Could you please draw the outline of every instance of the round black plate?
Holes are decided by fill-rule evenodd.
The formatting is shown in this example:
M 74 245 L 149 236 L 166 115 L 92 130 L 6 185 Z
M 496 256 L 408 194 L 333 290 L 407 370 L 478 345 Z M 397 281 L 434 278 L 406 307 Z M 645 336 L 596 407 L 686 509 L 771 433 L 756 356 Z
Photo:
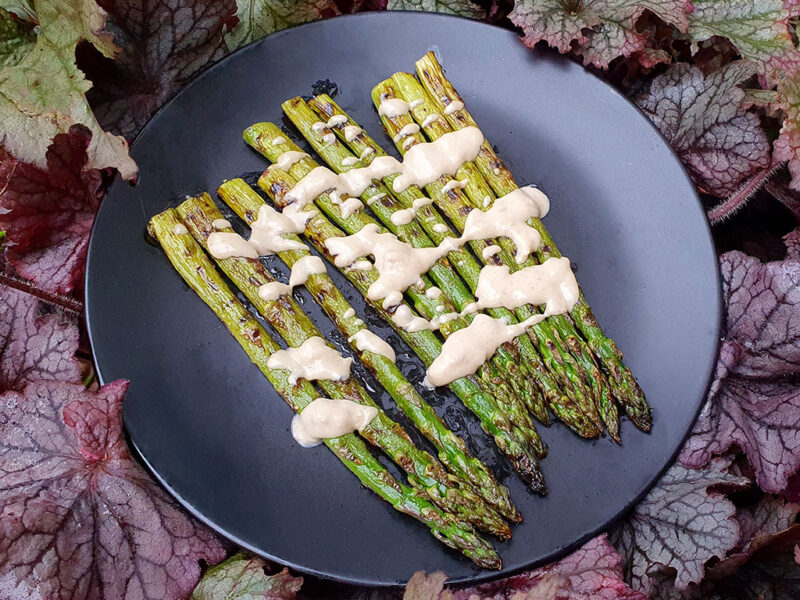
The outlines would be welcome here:
M 315 575 L 369 585 L 402 585 L 416 569 L 442 570 L 457 582 L 486 580 L 498 574 L 479 570 L 435 541 L 423 526 L 397 513 L 360 485 L 323 446 L 308 450 L 295 445 L 289 433 L 290 411 L 209 309 L 186 287 L 159 249 L 145 242 L 144 230 L 148 217 L 203 189 L 214 192 L 223 179 L 262 170 L 266 163 L 240 139 L 243 129 L 256 121 L 281 119 L 280 102 L 296 95 L 311 94 L 314 82 L 327 79 L 339 85 L 338 101 L 388 148 L 369 95 L 373 85 L 398 70 L 413 71 L 414 61 L 433 46 L 485 133 L 522 183 L 537 182 L 551 196 L 552 210 L 545 222 L 562 250 L 578 266 L 578 277 L 601 323 L 620 346 L 654 408 L 655 430 L 647 436 L 625 421 L 621 447 L 608 440 L 583 442 L 557 424 L 541 432 L 551 450 L 543 465 L 550 491 L 546 498 L 529 495 L 467 412 L 448 393 L 423 393 L 505 480 L 525 518 L 509 543 L 497 543 L 507 574 L 551 559 L 591 537 L 634 504 L 656 480 L 682 444 L 704 397 L 716 355 L 721 310 L 717 260 L 707 223 L 693 187 L 675 155 L 649 122 L 623 96 L 581 67 L 554 53 L 529 51 L 508 31 L 463 19 L 419 13 L 374 13 L 319 22 L 274 35 L 230 56 L 190 85 L 149 122 L 131 150 L 141 172 L 137 186 L 115 183 L 96 220 L 89 253 L 86 302 L 89 331 L 101 380 L 130 379 L 123 419 L 135 447 L 158 478 L 192 513 L 235 542 L 271 559 Z M 406 347 L 368 312 L 351 287 L 335 274 L 357 310 L 402 353 Z M 342 341 L 303 290 L 299 292 L 305 307 L 327 335 Z M 415 381 L 421 381 L 422 365 L 406 355 L 399 359 Z M 379 401 L 390 407 L 388 396 L 375 392 Z

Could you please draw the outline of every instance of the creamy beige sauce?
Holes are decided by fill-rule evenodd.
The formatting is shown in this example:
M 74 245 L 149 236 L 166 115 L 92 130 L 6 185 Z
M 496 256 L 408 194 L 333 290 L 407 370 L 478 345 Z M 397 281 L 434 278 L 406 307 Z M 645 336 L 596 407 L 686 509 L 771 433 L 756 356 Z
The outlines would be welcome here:
M 288 250 L 306 249 L 305 245 L 295 240 L 284 239 L 283 235 L 289 233 L 300 233 L 304 231 L 305 220 L 301 224 L 293 218 L 300 215 L 296 212 L 292 212 L 290 217 L 264 203 L 259 209 L 257 219 L 251 224 L 251 234 L 248 241 L 256 250 L 259 255 L 268 255 Z
M 442 291 L 439 287 L 431 286 L 426 290 L 425 294 L 427 298 L 435 299 L 441 296 Z
M 367 329 L 362 329 L 352 336 L 350 339 L 355 342 L 358 350 L 363 352 L 368 351 L 385 357 L 394 362 L 396 358 L 394 350 L 386 341 Z
M 415 123 L 409 123 L 401 128 L 399 132 L 394 136 L 393 141 L 398 142 L 404 138 L 417 133 L 420 131 L 420 127 Z
M 357 260 L 347 267 L 350 268 L 348 269 L 365 271 L 373 269 L 373 264 L 367 260 Z
M 442 194 L 445 194 L 452 190 L 457 189 L 463 189 L 469 183 L 469 179 L 465 178 L 466 179 L 458 180 L 452 179 L 445 184 L 442 189 Z
M 311 127 L 312 131 L 316 132 L 320 132 L 321 131 L 327 127 L 326 123 L 321 121 L 317 121 L 313 123 Z
M 412 314 L 410 308 L 406 305 L 399 305 L 396 309 L 392 316 L 392 321 L 402 329 L 408 332 L 414 332 L 423 330 L 434 329 L 435 325 L 423 318 Z
M 378 410 L 374 407 L 361 405 L 348 399 L 337 399 L 317 398 L 310 403 L 298 414 L 293 417 L 291 425 L 292 436 L 302 447 L 313 447 L 325 439 L 336 438 L 365 428 L 378 414 Z
M 345 193 L 354 198 L 361 195 L 372 183 L 374 179 L 379 179 L 402 170 L 402 164 L 392 157 L 382 156 L 374 159 L 370 165 L 366 167 L 352 169 L 338 175 L 329 169 L 321 166 L 314 168 L 296 184 L 286 196 L 289 201 L 298 202 L 303 206 L 311 202 L 325 191 L 334 190 L 332 196 L 334 200 Z
M 379 193 L 372 196 L 367 200 L 367 205 L 371 206 L 376 202 L 386 197 L 387 195 L 386 193 L 382 192 Z
M 356 139 L 356 137 L 363 131 L 360 127 L 353 125 L 347 125 L 344 129 L 344 137 L 347 142 L 351 142 Z
M 549 204 L 545 195 L 537 188 L 522 188 L 496 199 L 491 207 L 487 211 L 473 210 L 467 216 L 463 234 L 460 239 L 467 241 L 493 238 L 502 236 L 511 238 L 516 247 L 515 257 L 518 263 L 523 263 L 538 246 L 541 240 L 540 234 L 526 223 L 531 218 L 540 216 L 547 211 Z
M 483 206 L 484 208 L 488 208 L 492 203 L 492 197 L 488 195 L 486 195 L 483 199 Z
M 445 233 L 450 229 L 443 223 L 436 223 L 438 224 L 434 224 L 432 228 L 434 232 L 441 233 Z
M 407 114 L 410 108 L 408 103 L 399 98 L 382 98 L 378 108 L 378 115 L 392 118 Z
M 360 156 L 362 160 L 367 156 L 370 154 L 374 153 L 374 149 L 370 147 L 366 147 L 362 152 Z
M 379 274 L 378 279 L 371 284 L 368 290 L 368 297 L 373 300 L 385 299 L 391 292 L 402 292 L 419 280 L 421 275 L 429 270 L 435 262 L 450 251 L 446 244 L 429 248 L 415 248 L 401 241 L 391 233 L 380 233 L 377 225 L 373 223 L 365 226 L 355 234 L 344 237 L 329 238 L 326 242 L 326 247 L 335 258 L 336 266 L 343 267 L 364 256 L 372 255 Z
M 226 229 L 232 227 L 229 221 L 225 219 L 214 219 L 211 226 L 218 230 Z
M 282 215 L 291 221 L 295 228 L 294 232 L 298 233 L 304 231 L 306 222 L 313 216 L 319 212 L 315 209 L 311 208 L 305 208 L 297 204 L 288 204 L 282 211 Z
M 277 136 L 271 140 L 273 141 L 271 142 L 273 146 L 279 146 L 279 145 L 287 143 L 287 139 L 285 137 L 281 136 Z
M 349 156 L 342 159 L 342 164 L 345 166 L 350 166 L 354 165 L 359 162 L 359 158 L 354 156 Z
M 345 319 L 354 317 L 356 313 L 355 314 L 355 310 L 351 307 L 350 306 L 342 315 Z
M 527 304 L 546 305 L 547 314 L 563 314 L 569 312 L 578 300 L 580 292 L 577 281 L 571 269 L 569 259 L 565 257 L 556 258 L 550 257 L 542 264 L 529 266 L 511 274 L 507 266 L 486 266 L 481 270 L 475 294 L 481 307 L 486 308 L 505 307 L 511 309 Z
M 482 251 L 482 256 L 484 260 L 486 260 L 495 255 L 501 251 L 501 247 L 497 245 L 493 244 L 485 247 Z
M 336 126 L 346 123 L 348 119 L 346 115 L 339 114 L 341 115 L 334 115 L 329 118 L 326 124 L 328 128 L 338 127 Z
M 363 203 L 357 198 L 348 198 L 342 202 L 340 206 L 342 217 L 346 219 L 353 215 L 356 212 L 360 210 L 364 207 Z
M 274 369 L 289 370 L 289 381 L 293 386 L 300 377 L 309 380 L 325 380 L 342 381 L 350 378 L 350 369 L 353 358 L 343 357 L 338 351 L 327 344 L 324 339 L 318 336 L 312 336 L 303 342 L 299 347 L 276 351 L 269 357 L 267 367 Z
M 461 110 L 464 108 L 464 104 L 461 102 L 456 100 L 450 102 L 446 107 L 444 111 L 444 115 L 450 115 L 459 110 Z
M 413 109 L 422 104 L 423 104 L 424 100 L 425 99 L 419 98 L 414 100 L 409 103 L 409 109 Z
M 456 131 L 447 133 L 433 142 L 421 143 L 415 145 L 405 154 L 400 175 L 393 182 L 394 192 L 402 192 L 411 185 L 422 187 L 436 180 L 443 175 L 453 175 L 466 161 L 473 160 L 477 155 L 484 138 L 480 130 L 475 127 L 467 127 Z
M 172 232 L 176 235 L 181 235 L 186 234 L 188 233 L 188 229 L 181 223 L 177 223 L 174 227 Z
M 221 259 L 236 257 L 258 258 L 259 254 L 255 247 L 237 233 L 229 232 L 222 232 L 214 231 L 209 236 L 207 242 L 209 252 L 214 258 Z
M 388 309 L 399 304 L 403 301 L 403 297 L 402 292 L 392 291 L 385 297 L 382 303 L 382 307 L 385 309 Z
M 426 372 L 425 383 L 430 386 L 439 386 L 446 385 L 459 378 L 472 374 L 487 360 L 492 356 L 501 345 L 524 333 L 527 328 L 544 319 L 546 315 L 535 315 L 520 323 L 512 325 L 507 324 L 504 319 L 496 319 L 484 314 L 477 314 L 468 326 L 453 333 L 445 340 L 440 355 L 435 359 Z
M 268 282 L 258 287 L 258 294 L 261 299 L 267 301 L 275 301 L 282 295 L 291 294 L 291 286 L 280 282 L 274 281 L 272 282 Z
M 417 141 L 414 137 L 409 137 L 403 142 L 402 147 L 404 151 L 408 150 L 409 147 L 418 142 Z
M 278 158 L 275 165 L 282 170 L 287 171 L 295 164 L 299 161 L 309 156 L 307 153 L 293 150 L 288 150 L 290 151 L 283 152 Z
M 331 133 L 327 133 L 322 136 L 323 142 L 328 145 L 329 145 L 334 143 L 336 139 L 335 134 Z
M 442 116 L 438 113 L 431 113 L 423 120 L 422 125 L 423 128 L 427 128 L 430 125 L 437 120 L 442 119 Z
M 393 213 L 390 218 L 392 223 L 397 226 L 405 225 L 409 223 L 414 219 L 416 211 L 412 208 L 408 208 L 399 210 Z
M 289 286 L 293 288 L 299 285 L 304 285 L 311 275 L 325 273 L 326 269 L 324 262 L 319 257 L 312 255 L 308 255 L 298 259 L 292 267 L 289 282 Z

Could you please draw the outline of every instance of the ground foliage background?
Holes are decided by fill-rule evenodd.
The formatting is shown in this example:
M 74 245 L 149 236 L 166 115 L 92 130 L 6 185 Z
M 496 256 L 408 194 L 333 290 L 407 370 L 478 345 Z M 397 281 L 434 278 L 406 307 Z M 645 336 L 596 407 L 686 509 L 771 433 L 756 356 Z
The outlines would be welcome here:
M 194 76 L 234 49 L 277 30 L 313 20 L 367 10 L 421 10 L 454 13 L 517 30 L 526 46 L 548 45 L 595 70 L 640 106 L 675 148 L 696 183 L 715 229 L 726 300 L 724 339 L 713 387 L 694 431 L 678 461 L 625 521 L 555 564 L 474 589 L 443 590 L 444 574 L 415 574 L 404 593 L 409 600 L 458 599 L 800 599 L 800 230 L 800 65 L 796 29 L 800 3 L 793 0 L 407 0 L 0 0 L 0 503 L 0 599 L 209 599 L 378 598 L 401 595 L 304 579 L 238 551 L 184 513 L 131 457 L 122 432 L 119 412 L 128 382 L 118 381 L 97 389 L 82 324 L 82 278 L 90 226 L 110 180 L 117 175 L 135 182 L 136 170 L 127 145 L 148 118 Z

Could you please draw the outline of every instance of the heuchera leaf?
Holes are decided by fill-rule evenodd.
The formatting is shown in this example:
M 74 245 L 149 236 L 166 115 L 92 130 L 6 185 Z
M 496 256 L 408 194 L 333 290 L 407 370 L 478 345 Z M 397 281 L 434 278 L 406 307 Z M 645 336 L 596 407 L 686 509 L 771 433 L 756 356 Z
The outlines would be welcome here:
M 78 63 L 95 85 L 87 95 L 100 123 L 106 128 L 131 139 L 156 110 L 168 100 L 199 71 L 206 68 L 225 54 L 222 32 L 225 25 L 233 23 L 236 8 L 234 0 L 100 0 L 100 4 L 109 13 L 108 26 L 121 50 L 113 61 L 88 47 L 79 48 Z
M 83 126 L 75 125 L 65 134 L 58 134 L 47 151 L 47 169 L 12 159 L 0 162 L 0 182 L 6 182 L 0 193 L 0 230 L 6 230 L 5 259 L 21 275 L 49 292 L 68 293 L 81 286 L 90 229 L 102 195 L 102 178 L 99 170 L 88 168 L 87 149 L 90 145 L 90 132 Z
M 782 79 L 778 86 L 778 104 L 785 114 L 784 120 L 779 136 L 774 145 L 774 153 L 776 161 L 788 161 L 788 166 L 792 179 L 790 186 L 793 190 L 800 191 L 800 68 L 795 68 L 787 73 Z
M 692 0 L 693 10 L 688 16 L 690 26 L 688 32 L 693 42 L 693 50 L 697 49 L 697 43 L 713 36 L 721 36 L 730 40 L 744 57 L 758 63 L 762 72 L 769 72 L 778 67 L 785 68 L 800 62 L 800 56 L 794 48 L 788 28 L 789 11 L 785 9 L 782 0 Z
M 2 8 L 0 8 L 0 68 L 17 64 L 34 47 L 36 38 L 32 24 L 26 23 Z
M 0 120 L 3 124 L 0 141 L 14 157 L 44 168 L 46 151 L 52 139 L 59 133 L 66 133 L 73 124 L 83 124 L 93 133 L 88 151 L 88 167 L 93 168 L 112 167 L 118 169 L 124 178 L 131 179 L 136 175 L 136 165 L 129 156 L 127 142 L 122 138 L 104 132 L 88 107 L 85 95 L 90 86 L 74 62 L 75 48 L 84 39 L 106 56 L 112 57 L 116 50 L 109 35 L 103 31 L 105 13 L 91 0 L 39 0 L 36 4 L 38 23 L 38 32 L 35 45 L 18 63 L 0 69 Z
M 193 600 L 293 600 L 303 584 L 303 578 L 293 577 L 286 568 L 274 575 L 267 575 L 264 570 L 266 563 L 259 558 L 239 553 L 219 564 L 207 570 L 192 594 Z
M 239 47 L 262 38 L 271 33 L 301 24 L 340 14 L 334 0 L 236 0 L 239 23 L 225 36 L 225 42 L 230 50 L 234 50 Z
M 623 580 L 622 560 L 604 534 L 591 540 L 579 549 L 556 563 L 498 581 L 456 591 L 454 595 L 456 600 L 468 600 L 473 596 L 495 600 L 511 600 L 517 598 L 517 594 L 528 592 L 535 589 L 547 578 L 547 586 L 551 587 L 557 583 L 559 600 L 646 600 L 645 596 L 631 589 Z M 532 593 L 529 597 L 533 600 L 538 597 Z
M 680 464 L 673 465 L 637 507 L 629 518 L 615 530 L 612 536 L 625 561 L 626 579 L 631 580 L 634 588 L 645 594 L 649 594 L 653 585 L 651 576 L 665 571 L 676 573 L 675 587 L 682 590 L 691 582 L 699 582 L 703 577 L 705 563 L 713 557 L 723 557 L 739 540 L 739 527 L 735 517 L 735 507 L 723 494 L 709 489 L 715 486 L 746 486 L 751 482 L 747 479 L 729 473 L 730 459 L 716 458 L 703 470 L 688 469 Z
M 155 484 L 129 454 L 122 431 L 120 409 L 127 382 L 117 381 L 91 393 L 82 386 L 58 382 L 29 383 L 22 392 L 8 392 L 0 396 L 0 572 L 0 597 L 57 598 L 61 600 L 158 600 L 186 598 L 199 578 L 201 558 L 213 564 L 221 560 L 225 554 L 222 544 L 208 529 L 192 520 Z
M 686 13 L 691 5 L 683 0 L 517 0 L 509 17 L 514 24 L 522 28 L 524 33 L 523 42 L 530 47 L 543 40 L 563 53 L 569 52 L 574 42 L 587 63 L 605 69 L 614 58 L 630 55 L 645 48 L 646 35 L 636 31 L 635 24 L 646 8 L 668 23 L 674 25 L 681 31 L 686 31 L 688 27 Z
M 72 382 L 80 382 L 80 366 L 74 356 L 79 344 L 79 333 L 75 324 L 67 322 L 57 314 L 39 315 L 39 301 L 32 296 L 4 286 L 0 284 L 0 393 L 12 390 L 19 391 L 29 382 L 40 380 L 54 380 Z
M 786 487 L 788 478 L 800 468 L 800 312 L 800 261 L 791 259 L 763 264 L 757 259 L 736 251 L 724 254 L 721 259 L 726 316 L 723 342 L 715 376 L 708 400 L 679 458 L 683 464 L 695 467 L 706 465 L 713 455 L 722 454 L 735 444 L 744 451 L 755 472 L 758 485 L 767 492 L 778 493 Z
M 454 14 L 477 19 L 483 19 L 486 15 L 485 10 L 469 0 L 388 0 L 386 10 L 412 10 L 450 14 Z
M 725 196 L 733 192 L 743 179 L 770 164 L 769 143 L 756 115 L 749 113 L 743 108 L 744 93 L 737 85 L 755 73 L 753 65 L 740 60 L 705 77 L 697 67 L 684 63 L 675 64 L 666 73 L 653 80 L 649 94 L 639 99 L 637 103 L 650 118 L 677 152 L 698 186 L 714 195 Z

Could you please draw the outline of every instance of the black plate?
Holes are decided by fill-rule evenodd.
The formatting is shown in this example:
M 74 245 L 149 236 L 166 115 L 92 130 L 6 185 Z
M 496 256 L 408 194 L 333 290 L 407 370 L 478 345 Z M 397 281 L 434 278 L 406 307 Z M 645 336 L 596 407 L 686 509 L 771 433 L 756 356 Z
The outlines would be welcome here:
M 506 574 L 551 559 L 589 538 L 631 507 L 657 479 L 682 444 L 704 397 L 716 354 L 721 315 L 717 260 L 707 223 L 693 187 L 675 155 L 649 122 L 619 93 L 577 65 L 551 52 L 530 52 L 508 31 L 463 19 L 419 13 L 374 13 L 330 20 L 279 33 L 230 56 L 191 84 L 150 121 L 131 149 L 141 173 L 135 188 L 117 181 L 97 216 L 89 253 L 86 302 L 89 330 L 101 380 L 131 379 L 123 419 L 134 445 L 157 477 L 192 513 L 235 542 L 278 562 L 315 575 L 369 585 L 402 585 L 416 569 L 443 570 L 456 582 L 486 580 L 498 574 L 477 569 L 436 542 L 424 527 L 392 510 L 357 483 L 324 447 L 306 450 L 294 444 L 289 432 L 291 413 L 210 310 L 185 286 L 160 250 L 144 241 L 146 219 L 192 193 L 215 189 L 223 179 L 261 170 L 266 164 L 241 140 L 241 131 L 252 122 L 281 119 L 280 102 L 295 95 L 310 94 L 315 81 L 328 79 L 339 85 L 338 101 L 389 148 L 370 100 L 370 87 L 397 70 L 413 70 L 415 60 L 433 46 L 486 134 L 522 182 L 537 182 L 551 197 L 552 210 L 545 222 L 564 253 L 577 264 L 581 283 L 604 328 L 616 339 L 654 408 L 655 430 L 648 436 L 624 422 L 621 447 L 608 440 L 582 442 L 558 424 L 542 432 L 552 451 L 543 464 L 550 491 L 546 498 L 529 495 L 464 408 L 446 393 L 424 393 L 506 481 L 525 519 L 510 543 L 498 544 Z M 402 352 L 405 346 L 370 314 L 350 286 L 335 274 L 358 310 Z M 342 341 L 303 290 L 298 295 L 326 334 Z M 401 355 L 404 370 L 420 381 L 422 364 Z M 379 393 L 378 400 L 389 406 L 388 395 Z

